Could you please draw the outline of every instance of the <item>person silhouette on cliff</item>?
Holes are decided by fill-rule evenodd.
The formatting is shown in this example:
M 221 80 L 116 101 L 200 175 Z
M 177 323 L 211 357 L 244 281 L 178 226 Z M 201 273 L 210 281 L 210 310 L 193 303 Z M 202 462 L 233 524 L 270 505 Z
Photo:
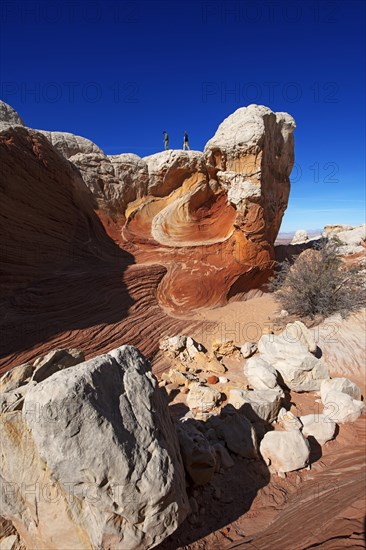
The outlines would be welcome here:
M 167 132 L 165 131 L 163 131 L 164 137 L 164 146 L 165 150 L 169 150 L 169 136 Z
M 184 135 L 183 150 L 190 150 L 188 139 L 188 135 L 186 131 L 185 130 Z

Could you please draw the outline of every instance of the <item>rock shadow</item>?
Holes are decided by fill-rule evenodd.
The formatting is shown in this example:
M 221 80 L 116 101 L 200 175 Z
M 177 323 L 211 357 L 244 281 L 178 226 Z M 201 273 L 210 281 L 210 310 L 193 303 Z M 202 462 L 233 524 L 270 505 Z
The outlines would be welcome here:
M 128 267 L 135 263 L 133 256 L 119 247 L 107 234 L 96 212 L 98 206 L 74 166 L 59 155 L 44 136 L 34 133 L 24 127 L 7 130 L 12 139 L 10 146 L 0 141 L 0 162 L 2 166 L 0 181 L 0 201 L 2 205 L 0 215 L 0 358 L 6 358 L 45 342 L 55 335 L 98 325 L 107 325 L 118 322 L 125 318 L 134 301 L 129 292 L 125 274 Z M 4 360 L 0 364 L 8 368 L 9 363 Z
M 316 439 L 312 436 L 308 436 L 307 439 L 310 446 L 310 450 L 309 465 L 311 465 L 319 460 L 322 456 L 322 448 L 321 446 Z
M 274 245 L 275 253 L 275 258 L 277 262 L 282 262 L 286 260 L 290 261 L 292 264 L 296 259 L 296 257 L 300 255 L 304 250 L 315 248 L 321 244 L 324 240 L 322 237 L 318 239 L 313 239 L 301 244 L 280 244 Z
M 231 452 L 230 453 L 235 465 L 228 469 L 218 471 L 214 476 L 211 482 L 203 486 L 196 486 L 192 483 L 187 473 L 188 496 L 194 498 L 197 503 L 197 510 L 186 519 L 173 534 L 156 547 L 159 550 L 175 550 L 179 547 L 185 547 L 216 531 L 224 528 L 235 521 L 249 511 L 258 491 L 267 485 L 270 480 L 270 471 L 260 455 L 256 458 L 244 458 Z M 270 424 L 264 421 L 251 411 L 251 422 L 257 433 L 258 441 L 262 438 L 265 432 L 273 428 Z M 195 426 L 204 434 L 205 421 L 195 420 Z M 229 408 L 232 413 L 232 405 L 226 405 L 220 414 L 225 413 Z M 243 408 L 236 410 L 236 414 L 245 416 Z M 174 404 L 174 417 L 179 410 Z M 184 410 L 179 405 L 179 409 Z

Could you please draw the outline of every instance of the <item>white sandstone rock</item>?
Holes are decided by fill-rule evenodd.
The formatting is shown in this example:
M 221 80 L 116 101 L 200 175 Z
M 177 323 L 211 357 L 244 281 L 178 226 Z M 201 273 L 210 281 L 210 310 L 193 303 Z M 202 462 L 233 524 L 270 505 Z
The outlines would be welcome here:
M 281 400 L 284 395 L 282 390 L 259 390 L 249 391 L 238 389 L 231 389 L 229 395 L 228 403 L 239 409 L 250 421 L 255 422 L 259 420 L 263 420 L 267 422 L 273 422 L 276 418 L 281 405 Z
M 358 253 L 364 251 L 365 249 L 364 245 L 366 240 L 366 223 L 355 227 L 349 226 L 326 226 L 324 233 L 328 238 L 337 237 L 342 243 L 339 249 L 339 255 L 348 255 Z
M 329 378 L 328 368 L 324 361 L 315 357 L 308 349 L 314 349 L 315 343 L 308 335 L 306 330 L 302 327 L 294 323 L 289 325 L 288 331 L 284 330 L 280 335 L 264 334 L 258 342 L 258 348 L 261 358 L 272 366 L 281 374 L 284 384 L 292 390 L 297 391 L 310 391 L 319 390 L 322 381 Z
M 189 393 L 187 397 L 187 403 L 188 407 L 192 410 L 196 410 L 203 413 L 209 412 L 215 408 L 220 402 L 222 398 L 221 393 L 217 390 L 211 387 L 206 386 L 200 383 L 194 382 L 190 384 L 190 389 Z
M 23 126 L 25 125 L 23 121 L 16 111 L 9 105 L 3 101 L 0 100 L 0 124 L 2 127 L 11 126 Z
M 364 402 L 354 399 L 349 395 L 340 391 L 333 391 L 326 392 L 323 402 L 324 404 L 323 414 L 329 419 L 337 423 L 354 422 L 361 415 L 364 408 Z
M 247 342 L 241 346 L 240 351 L 244 358 L 248 358 L 255 354 L 257 350 L 257 344 L 254 342 Z
M 285 147 L 295 127 L 294 119 L 286 113 L 273 113 L 269 108 L 262 105 L 251 104 L 249 106 L 240 108 L 224 120 L 219 126 L 213 138 L 208 141 L 205 147 L 205 153 L 211 160 L 211 155 L 215 155 L 215 151 L 219 150 L 225 153 L 223 170 L 231 170 L 230 164 L 233 164 L 234 159 L 256 147 L 266 133 L 266 123 L 270 126 L 278 125 L 280 129 L 280 133 L 282 140 L 282 147 Z M 252 166 L 252 171 L 248 170 L 249 174 L 255 172 L 255 166 Z
M 35 381 L 31 381 L 14 389 L 0 394 L 0 412 L 9 412 L 23 409 L 24 399 L 25 395 L 31 388 L 37 384 Z
M 336 428 L 336 423 L 330 418 L 323 414 L 308 414 L 310 415 L 301 416 L 300 419 L 303 426 L 302 432 L 305 437 L 313 436 L 320 445 L 324 445 L 327 441 L 331 440 L 334 436 Z
M 302 229 L 300 229 L 296 231 L 294 236 L 291 242 L 291 244 L 301 244 L 308 241 L 309 239 L 309 237 L 307 231 Z
M 357 400 L 361 400 L 361 392 L 359 387 L 354 383 L 350 380 L 346 378 L 331 378 L 333 379 L 323 381 L 320 387 L 320 392 L 321 398 L 323 403 L 325 403 L 327 393 L 331 391 L 336 391 L 344 393 L 350 395 L 353 399 Z
M 283 406 L 279 411 L 277 420 L 280 425 L 287 431 L 290 431 L 294 429 L 298 429 L 298 430 L 302 428 L 302 424 L 298 417 L 291 412 L 292 411 L 287 411 Z
M 190 337 L 187 337 L 186 344 L 186 349 L 189 356 L 192 360 L 200 353 L 201 353 L 203 349 L 200 343 L 199 345 L 195 340 Z
M 187 337 L 182 335 L 178 335 L 173 337 L 168 338 L 168 337 L 162 339 L 159 346 L 162 351 L 171 352 L 175 355 L 177 355 L 181 352 L 185 350 L 186 347 Z
M 68 159 L 77 167 L 81 174 L 86 185 L 104 207 L 118 215 L 125 214 L 126 208 L 129 203 L 140 199 L 147 195 L 148 177 L 148 171 L 146 163 L 138 156 L 133 154 L 124 154 L 112 156 L 107 156 L 103 152 L 83 153 L 79 152 Z
M 317 349 L 317 344 L 315 340 L 314 335 L 306 326 L 305 324 L 298 320 L 287 324 L 284 332 L 284 337 L 289 343 L 298 341 L 302 343 L 307 349 L 310 353 L 315 353 Z
M 81 153 L 98 153 L 104 155 L 103 151 L 95 144 L 90 140 L 86 138 L 66 132 L 53 131 L 39 130 L 35 130 L 44 135 L 51 143 L 56 150 L 63 156 L 68 159 L 74 155 Z
M 347 231 L 352 230 L 354 226 L 345 224 L 334 224 L 332 225 L 327 225 L 324 227 L 323 236 L 327 237 L 337 235 L 338 233 Z
M 260 444 L 260 452 L 267 465 L 269 465 L 271 471 L 275 471 L 281 474 L 303 468 L 307 465 L 310 455 L 310 445 L 299 430 L 295 430 L 281 432 L 279 431 L 270 431 L 265 434 Z
M 24 363 L 24 364 L 17 366 L 5 373 L 0 379 L 0 393 L 3 393 L 11 391 L 27 383 L 30 379 L 32 375 L 34 368 L 31 363 Z
M 279 389 L 277 381 L 277 372 L 272 366 L 267 363 L 259 356 L 255 356 L 248 359 L 244 367 L 244 373 L 247 378 L 250 385 L 254 390 Z
M 2 515 L 12 522 L 28 548 L 53 548 L 56 541 L 62 541 L 62 547 L 82 550 L 86 548 L 147 549 L 157 545 L 183 521 L 189 510 L 184 474 L 176 433 L 149 362 L 132 346 L 123 346 L 106 354 L 56 373 L 27 391 L 22 411 L 2 414 L 0 418 L 2 437 L 2 480 L 17 489 L 2 495 Z M 36 487 L 37 491 L 29 492 L 28 487 Z

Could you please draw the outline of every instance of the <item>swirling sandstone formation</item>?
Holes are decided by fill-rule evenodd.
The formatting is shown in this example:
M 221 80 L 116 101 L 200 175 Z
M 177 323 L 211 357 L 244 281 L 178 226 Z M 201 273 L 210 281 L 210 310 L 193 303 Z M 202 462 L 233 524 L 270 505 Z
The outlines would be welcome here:
M 164 314 L 156 302 L 156 289 L 167 270 L 161 265 L 136 265 L 132 255 L 117 245 L 107 234 L 96 213 L 97 206 L 93 194 L 89 191 L 75 166 L 63 157 L 57 149 L 59 142 L 62 152 L 66 150 L 62 140 L 56 141 L 54 147 L 42 133 L 25 127 L 13 109 L 0 102 L 2 120 L 0 126 L 0 372 L 58 347 L 81 345 L 87 359 L 124 343 L 136 344 L 149 357 L 157 347 L 161 333 L 180 331 L 182 325 L 175 319 Z M 83 148 L 83 138 L 76 140 Z
M 234 295 L 260 286 L 267 278 L 273 266 L 274 254 L 273 247 L 288 200 L 289 190 L 289 176 L 294 162 L 292 133 L 295 126 L 293 119 L 287 113 L 274 113 L 264 106 L 251 105 L 238 110 L 220 125 L 215 135 L 207 144 L 203 153 L 196 151 L 166 151 L 141 159 L 135 155 L 120 155 L 109 157 L 101 153 L 85 151 L 69 157 L 70 161 L 78 167 L 86 184 L 97 199 L 100 215 L 109 234 L 134 255 L 140 263 L 161 263 L 167 267 L 167 273 L 158 288 L 158 299 L 161 306 L 171 312 L 181 314 L 204 307 L 221 305 Z
M 123 343 L 135 344 L 149 357 L 156 350 L 159 336 L 180 331 L 183 317 L 200 308 L 221 305 L 234 296 L 258 287 L 267 279 L 274 262 L 273 246 L 288 199 L 289 177 L 293 162 L 293 119 L 285 113 L 274 113 L 265 107 L 253 105 L 238 110 L 221 124 L 203 151 L 167 151 L 142 159 L 132 154 L 108 156 L 91 141 L 68 133 L 30 130 L 11 107 L 0 102 L 0 160 L 2 168 L 0 176 L 1 316 L 0 368 L 5 369 L 37 356 L 53 347 L 82 345 L 87 358 Z M 191 330 L 195 323 L 184 321 L 185 330 Z

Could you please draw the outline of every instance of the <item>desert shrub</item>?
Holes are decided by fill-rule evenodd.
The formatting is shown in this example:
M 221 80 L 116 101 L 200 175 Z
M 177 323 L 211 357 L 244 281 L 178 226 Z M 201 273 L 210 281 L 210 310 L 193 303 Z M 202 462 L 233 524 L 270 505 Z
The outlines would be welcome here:
M 289 314 L 312 318 L 316 316 L 326 317 L 337 312 L 344 316 L 358 309 L 366 304 L 365 276 L 359 268 L 348 268 L 338 254 L 340 243 L 333 239 L 329 241 L 325 239 L 314 248 L 306 250 L 298 256 L 294 263 L 287 260 L 279 264 L 277 273 L 269 285 L 269 289 L 275 292 L 275 297 Z

